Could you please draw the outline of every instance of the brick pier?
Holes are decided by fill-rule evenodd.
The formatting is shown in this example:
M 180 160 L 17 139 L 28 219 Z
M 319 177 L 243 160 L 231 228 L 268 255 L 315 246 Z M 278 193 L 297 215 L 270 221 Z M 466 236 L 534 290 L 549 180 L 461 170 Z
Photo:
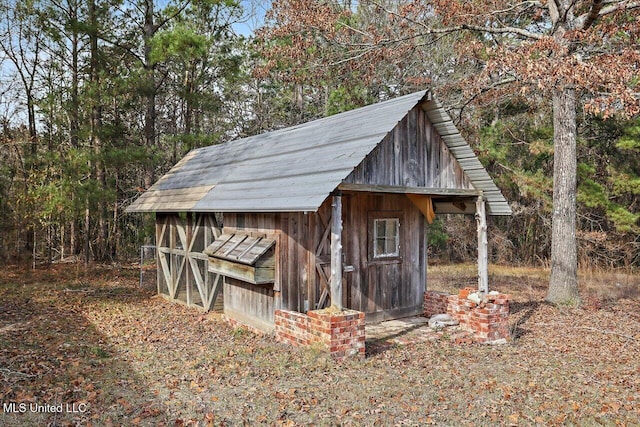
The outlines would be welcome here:
M 429 317 L 435 314 L 446 313 L 458 320 L 461 327 L 472 332 L 475 341 L 483 343 L 497 343 L 510 340 L 510 329 L 508 324 L 510 296 L 505 294 L 487 295 L 486 300 L 478 304 L 466 298 L 469 290 L 465 289 L 458 295 L 451 295 L 443 292 L 431 291 L 425 292 L 424 307 L 424 316 Z
M 324 348 L 336 359 L 342 359 L 354 356 L 364 358 L 365 354 L 365 316 L 363 312 L 348 310 L 337 312 L 328 309 L 311 311 L 305 314 L 292 311 L 276 310 L 275 315 L 275 327 L 276 339 L 281 342 L 296 346 L 306 346 L 318 344 Z

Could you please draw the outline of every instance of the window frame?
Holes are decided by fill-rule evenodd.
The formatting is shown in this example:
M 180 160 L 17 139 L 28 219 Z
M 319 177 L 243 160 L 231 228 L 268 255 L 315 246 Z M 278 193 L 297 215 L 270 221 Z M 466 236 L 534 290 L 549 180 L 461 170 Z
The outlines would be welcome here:
M 372 211 L 368 213 L 368 259 L 370 264 L 398 263 L 402 262 L 402 243 L 403 211 Z M 381 220 L 388 221 L 396 221 L 396 249 L 395 253 L 389 253 L 377 254 L 377 243 L 379 239 L 377 226 Z M 388 239 L 390 236 L 382 236 L 382 238 Z

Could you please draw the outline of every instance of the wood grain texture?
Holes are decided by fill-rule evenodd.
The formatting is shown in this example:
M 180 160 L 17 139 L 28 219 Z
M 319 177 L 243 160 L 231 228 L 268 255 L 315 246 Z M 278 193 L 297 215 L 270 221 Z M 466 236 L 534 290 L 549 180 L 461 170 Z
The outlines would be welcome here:
M 425 220 L 423 215 L 405 195 L 354 193 L 343 193 L 343 214 L 345 236 L 343 245 L 345 264 L 353 266 L 354 270 L 345 274 L 345 292 L 348 297 L 348 308 L 366 312 L 368 320 L 381 320 L 391 318 L 397 313 L 419 312 L 426 284 L 426 269 Z M 372 258 L 371 249 L 371 223 L 368 219 L 372 213 L 384 216 L 392 215 L 395 211 L 400 217 L 400 256 L 396 259 L 377 260 Z
M 212 310 L 222 288 L 219 275 L 209 272 L 207 268 L 208 257 L 202 253 L 206 245 L 210 244 L 221 232 L 214 215 L 189 214 L 183 217 L 176 214 L 157 214 L 156 219 L 156 241 L 158 276 L 158 292 L 171 300 L 179 301 L 191 306 L 199 307 L 207 311 Z
M 270 332 L 274 326 L 274 291 L 268 287 L 250 284 L 242 281 L 231 278 L 225 278 L 224 283 L 224 314 L 237 320 L 255 327 L 266 332 Z
M 353 184 L 364 184 L 403 188 L 432 188 L 436 194 L 445 190 L 476 190 L 441 137 L 430 123 L 426 112 L 418 106 L 410 110 L 407 114 L 370 154 L 364 159 L 343 182 Z
M 332 200 L 331 238 L 331 259 L 330 264 L 331 268 L 330 285 L 331 307 L 339 311 L 343 310 L 342 293 L 343 270 L 342 257 L 343 252 L 342 249 L 343 245 L 342 240 L 343 231 L 342 220 L 342 201 L 340 195 L 333 195 Z

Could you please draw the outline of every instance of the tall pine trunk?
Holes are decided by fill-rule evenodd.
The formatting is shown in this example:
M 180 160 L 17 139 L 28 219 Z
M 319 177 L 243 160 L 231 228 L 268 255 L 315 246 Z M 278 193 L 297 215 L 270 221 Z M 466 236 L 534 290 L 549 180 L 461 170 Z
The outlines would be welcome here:
M 152 39 L 157 29 L 154 22 L 154 2 L 151 0 L 145 0 L 144 5 L 144 24 L 143 28 L 144 52 L 145 104 L 144 131 L 144 142 L 149 153 L 153 152 L 155 146 L 157 113 L 156 108 L 156 92 L 155 67 L 151 59 Z M 152 159 L 146 165 L 144 176 L 144 184 L 145 188 L 149 188 L 153 183 L 155 178 L 154 173 L 155 168 Z
M 554 145 L 554 172 L 552 228 L 551 265 L 551 276 L 546 300 L 556 304 L 578 304 L 580 300 L 578 292 L 577 275 L 576 209 L 576 181 L 577 173 L 576 140 L 577 129 L 576 114 L 576 90 L 571 87 L 561 87 L 553 91 Z

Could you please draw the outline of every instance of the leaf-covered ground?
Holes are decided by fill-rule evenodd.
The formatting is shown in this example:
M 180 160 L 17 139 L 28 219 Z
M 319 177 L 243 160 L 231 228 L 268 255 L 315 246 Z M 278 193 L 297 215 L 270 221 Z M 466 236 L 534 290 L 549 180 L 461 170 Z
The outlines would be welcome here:
M 582 278 L 584 302 L 582 308 L 556 308 L 543 303 L 547 274 L 542 270 L 495 267 L 491 273 L 491 286 L 514 297 L 511 320 L 515 340 L 504 346 L 454 345 L 445 335 L 438 341 L 389 348 L 369 354 L 365 360 L 336 363 L 317 349 L 298 350 L 274 343 L 273 339 L 226 326 L 217 314 L 202 314 L 138 289 L 138 272 L 134 269 L 94 269 L 87 273 L 75 266 L 58 266 L 48 269 L 25 271 L 9 267 L 0 272 L 0 401 L 3 405 L 0 426 L 75 425 L 89 426 L 327 425 L 516 425 L 640 425 L 640 276 L 592 272 Z M 472 267 L 433 267 L 429 286 L 452 290 L 469 284 L 475 275 Z

